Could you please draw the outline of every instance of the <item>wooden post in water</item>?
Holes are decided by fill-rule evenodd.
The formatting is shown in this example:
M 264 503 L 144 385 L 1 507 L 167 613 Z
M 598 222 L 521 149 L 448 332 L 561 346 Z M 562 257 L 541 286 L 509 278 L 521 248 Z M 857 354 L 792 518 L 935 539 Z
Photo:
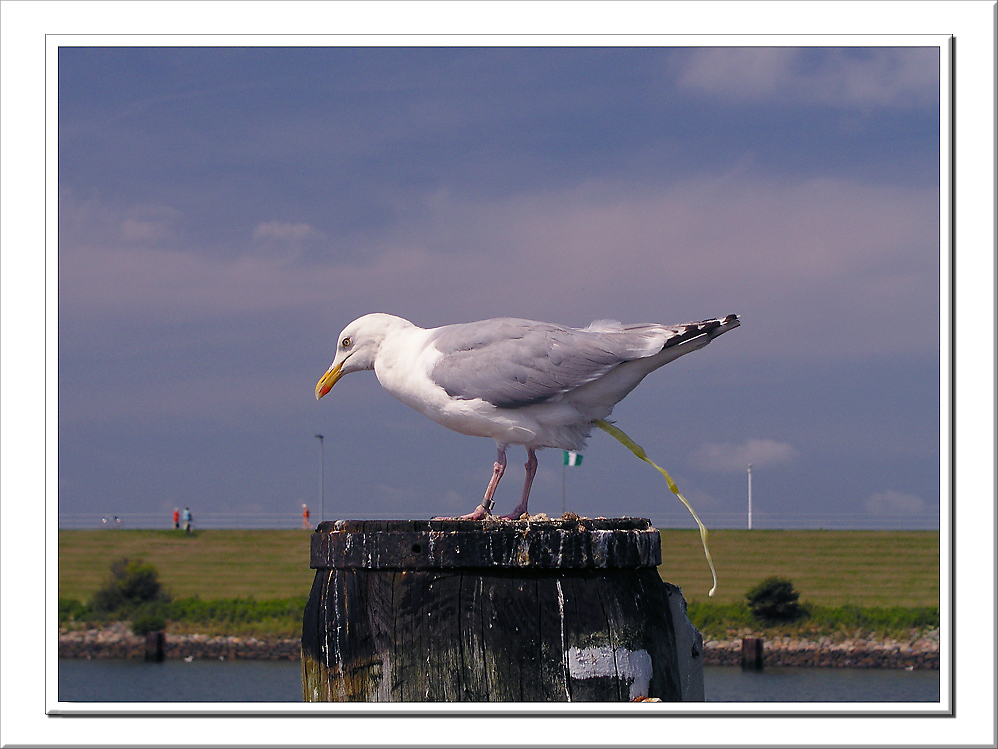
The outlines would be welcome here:
M 572 519 L 537 521 L 342 521 L 320 523 L 311 539 L 311 565 L 317 571 L 302 622 L 302 676 L 304 701 L 631 701 L 644 697 L 667 701 L 703 701 L 702 638 L 688 621 L 680 589 L 660 579 L 661 535 L 646 519 Z
M 764 659 L 764 638 L 750 637 L 746 637 L 742 639 L 742 647 L 741 666 L 743 670 L 754 670 L 758 671 L 763 669 Z
M 153 631 L 145 634 L 145 648 L 144 659 L 148 662 L 161 662 L 165 659 L 164 650 L 164 646 L 165 636 L 163 631 Z

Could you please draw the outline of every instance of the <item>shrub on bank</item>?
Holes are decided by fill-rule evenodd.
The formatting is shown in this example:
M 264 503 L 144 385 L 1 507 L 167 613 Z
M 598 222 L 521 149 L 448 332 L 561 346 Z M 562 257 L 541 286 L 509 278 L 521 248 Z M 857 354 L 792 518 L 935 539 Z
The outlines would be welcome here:
M 197 597 L 174 600 L 169 607 L 169 618 L 175 621 L 233 623 L 259 622 L 269 619 L 279 619 L 296 618 L 300 621 L 306 601 L 306 597 L 298 597 L 287 599 L 271 599 L 258 601 L 252 598 L 222 599 L 211 599 L 203 600 Z
M 198 633 L 215 635 L 226 634 L 245 636 L 293 636 L 301 631 L 302 615 L 307 599 L 302 597 L 258 601 L 254 599 L 215 599 L 205 600 L 196 597 L 152 602 L 120 608 L 112 612 L 97 611 L 93 606 L 74 599 L 59 599 L 59 625 L 76 628 L 100 626 L 113 621 L 130 621 L 134 633 L 139 634 L 164 628 L 171 632 Z
M 710 603 L 693 601 L 688 604 L 688 617 L 695 627 L 703 633 L 712 633 L 751 628 L 756 624 L 747 606 L 741 603 Z
M 799 604 L 799 593 L 794 587 L 792 581 L 772 575 L 755 586 L 746 593 L 746 600 L 749 608 L 755 618 L 762 623 L 770 626 L 795 622 L 806 617 L 808 612 Z
M 152 632 L 164 630 L 166 626 L 166 620 L 162 615 L 152 611 L 145 611 L 132 616 L 131 629 L 133 633 L 140 636 Z
M 93 620 L 94 614 L 89 605 L 85 604 L 78 600 L 72 599 L 58 598 L 58 607 L 59 623 L 63 624 L 77 622 L 85 622 Z
M 746 604 L 724 604 L 694 601 L 688 604 L 688 615 L 693 625 L 708 639 L 727 639 L 747 630 L 770 638 L 779 636 L 836 637 L 853 637 L 860 633 L 866 636 L 908 638 L 914 632 L 925 632 L 940 627 L 939 607 L 877 607 L 804 605 L 808 613 L 808 619 L 786 624 L 760 626 Z
M 901 633 L 911 630 L 926 630 L 938 628 L 940 624 L 939 607 L 918 607 L 914 608 L 896 607 L 862 607 L 851 605 L 833 607 L 825 606 L 821 607 L 813 606 L 809 607 L 811 623 L 819 628 L 846 631 Z
M 96 591 L 89 605 L 98 614 L 113 614 L 117 612 L 130 613 L 146 604 L 169 601 L 170 597 L 159 581 L 156 567 L 140 559 L 132 560 L 122 558 L 110 564 L 111 574 L 102 587 Z

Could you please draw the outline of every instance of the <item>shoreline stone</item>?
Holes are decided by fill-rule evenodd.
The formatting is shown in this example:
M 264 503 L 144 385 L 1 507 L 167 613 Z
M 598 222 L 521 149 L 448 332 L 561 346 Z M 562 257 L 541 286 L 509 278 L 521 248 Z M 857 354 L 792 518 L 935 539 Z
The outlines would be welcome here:
M 939 670 L 939 630 L 934 630 L 910 641 L 851 639 L 835 641 L 825 636 L 815 640 L 794 639 L 787 637 L 764 641 L 763 667 L 882 668 L 916 670 Z M 703 655 L 704 666 L 741 666 L 741 638 L 720 640 L 705 640 Z
M 263 639 L 252 637 L 224 636 L 210 636 L 202 634 L 173 634 L 167 633 L 164 638 L 164 655 L 166 659 L 183 659 L 240 660 L 245 659 L 268 660 L 300 660 L 301 639 Z M 60 632 L 58 652 L 60 658 L 129 658 L 142 659 L 145 655 L 145 637 L 131 634 L 127 625 L 119 622 L 100 629 Z
M 883 668 L 917 670 L 939 670 L 939 632 L 935 630 L 912 640 L 882 640 L 849 639 L 838 641 L 826 637 L 810 640 L 786 637 L 764 642 L 764 667 Z M 167 634 L 165 635 L 164 654 L 166 659 L 257 660 L 301 660 L 301 639 L 262 639 L 253 637 L 211 636 L 200 634 Z M 60 658 L 145 658 L 145 638 L 132 634 L 126 624 L 118 622 L 100 629 L 60 632 L 58 652 Z M 705 666 L 741 666 L 741 638 L 719 640 L 705 639 L 702 657 Z

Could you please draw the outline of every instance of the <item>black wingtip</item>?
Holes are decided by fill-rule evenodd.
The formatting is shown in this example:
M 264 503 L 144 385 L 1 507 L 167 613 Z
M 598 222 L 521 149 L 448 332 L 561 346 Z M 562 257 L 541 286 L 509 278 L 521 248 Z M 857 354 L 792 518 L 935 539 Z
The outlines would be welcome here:
M 740 320 L 737 314 L 730 314 L 722 319 L 712 321 L 705 326 L 705 330 L 712 339 L 736 327 L 740 326 Z

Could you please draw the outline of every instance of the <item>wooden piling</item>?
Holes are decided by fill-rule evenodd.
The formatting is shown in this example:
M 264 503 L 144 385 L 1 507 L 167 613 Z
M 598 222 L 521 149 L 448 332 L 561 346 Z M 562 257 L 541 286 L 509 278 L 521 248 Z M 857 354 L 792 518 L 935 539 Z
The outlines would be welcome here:
M 764 657 L 764 638 L 758 637 L 746 637 L 742 639 L 742 649 L 741 666 L 743 670 L 754 670 L 759 671 L 763 669 Z
M 152 631 L 145 634 L 145 646 L 144 659 L 148 662 L 160 662 L 164 661 L 165 655 L 164 651 L 165 639 L 164 631 Z
M 317 570 L 303 619 L 302 640 L 303 697 L 307 701 L 630 701 L 647 696 L 665 701 L 703 700 L 702 639 L 686 618 L 682 591 L 660 579 L 661 536 L 647 519 L 577 519 L 549 521 L 341 521 L 320 523 L 311 539 L 311 567 Z

